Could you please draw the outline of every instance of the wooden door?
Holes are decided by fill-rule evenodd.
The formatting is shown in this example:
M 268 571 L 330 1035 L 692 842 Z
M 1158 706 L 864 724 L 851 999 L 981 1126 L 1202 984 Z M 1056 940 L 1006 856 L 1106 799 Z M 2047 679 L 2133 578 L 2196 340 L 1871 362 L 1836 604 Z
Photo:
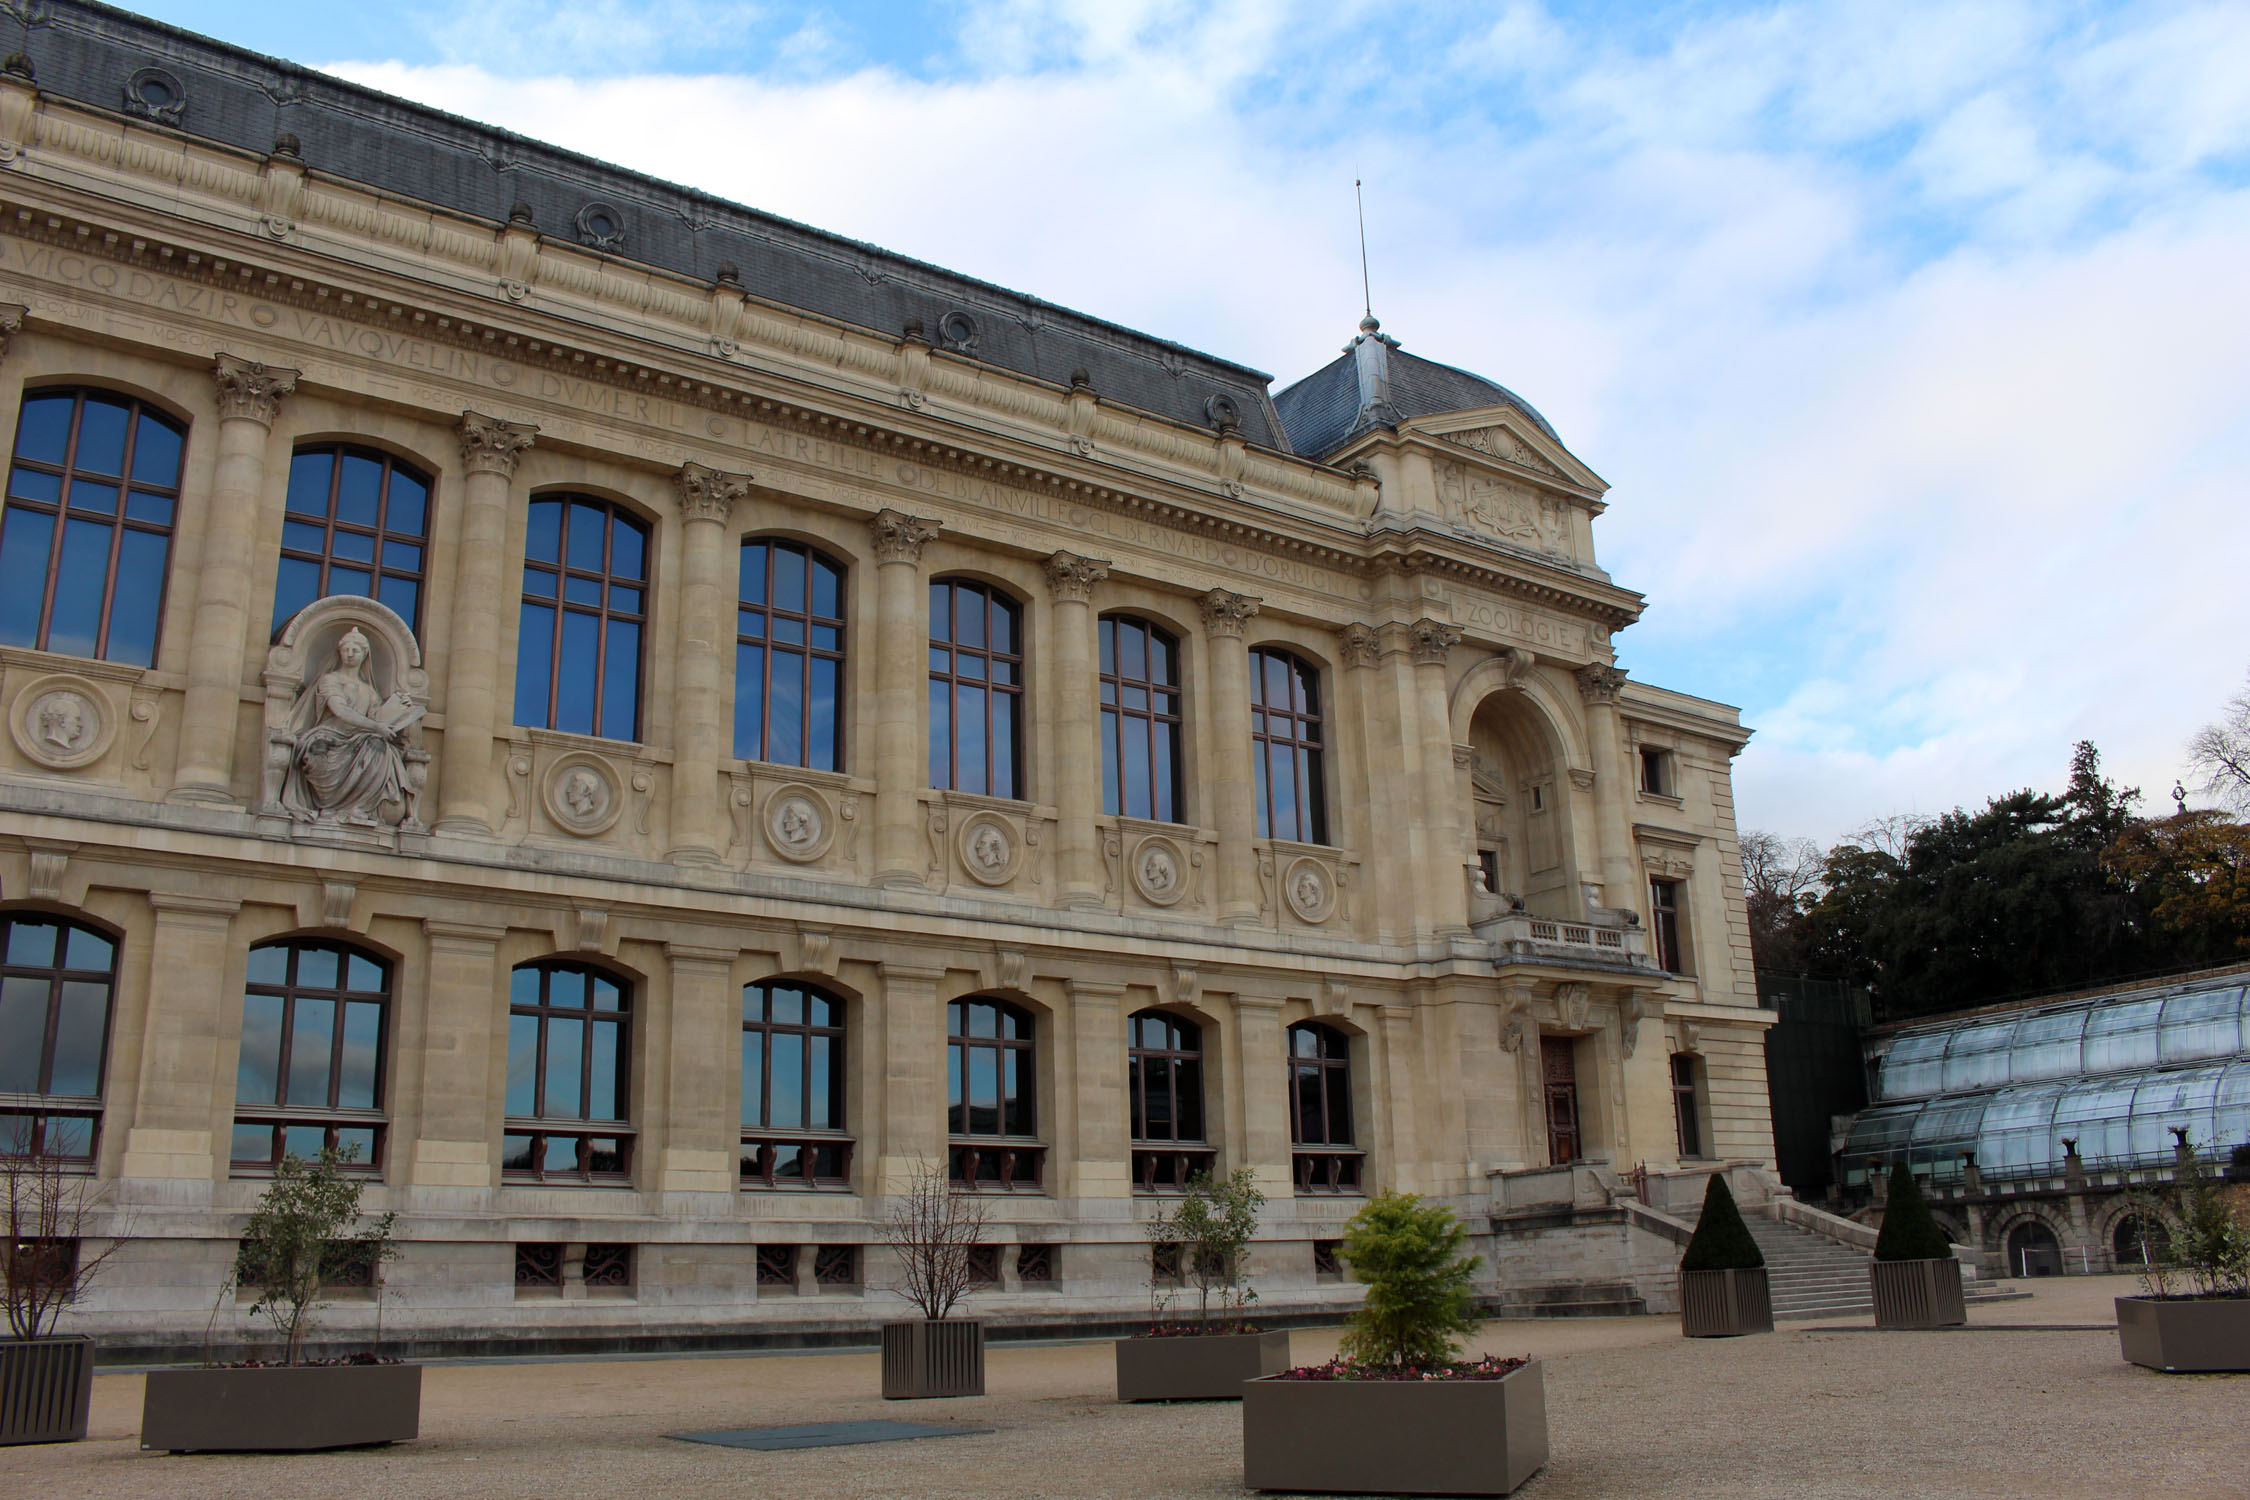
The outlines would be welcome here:
M 1581 1157 L 1574 1039 L 1548 1036 L 1540 1039 L 1550 1164 L 1558 1166 L 1576 1161 Z

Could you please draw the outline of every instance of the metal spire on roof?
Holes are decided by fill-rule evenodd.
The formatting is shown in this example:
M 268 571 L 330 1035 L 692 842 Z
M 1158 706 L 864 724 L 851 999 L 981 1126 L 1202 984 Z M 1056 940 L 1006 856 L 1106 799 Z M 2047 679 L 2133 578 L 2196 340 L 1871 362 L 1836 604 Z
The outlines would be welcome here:
M 1360 243 L 1362 254 L 1363 288 L 1363 316 L 1372 320 L 1371 298 L 1365 225 L 1363 185 L 1360 179 L 1355 179 L 1355 200 L 1357 204 Z

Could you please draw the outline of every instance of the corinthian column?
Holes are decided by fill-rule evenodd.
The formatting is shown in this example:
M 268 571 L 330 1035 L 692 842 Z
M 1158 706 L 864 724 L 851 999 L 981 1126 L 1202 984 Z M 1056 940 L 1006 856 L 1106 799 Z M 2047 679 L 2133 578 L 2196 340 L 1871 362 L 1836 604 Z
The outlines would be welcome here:
M 1056 727 L 1056 788 L 1063 904 L 1091 908 L 1102 904 L 1094 829 L 1097 812 L 1096 776 L 1101 760 L 1093 666 L 1095 650 L 1091 592 L 1107 575 L 1107 563 L 1059 551 L 1047 561 L 1046 572 L 1054 597 L 1054 630 L 1051 643 L 1053 723 Z
M 871 546 L 877 562 L 877 636 L 875 752 L 874 774 L 878 783 L 878 883 L 885 886 L 922 886 L 917 794 L 928 782 L 924 720 L 927 626 L 920 563 L 923 548 L 940 531 L 938 524 L 886 508 L 870 520 Z
M 265 366 L 222 353 L 217 356 L 214 372 L 219 413 L 218 456 L 203 532 L 203 545 L 189 645 L 188 678 L 172 797 L 186 801 L 228 803 L 234 800 L 231 786 L 256 522 L 266 479 L 266 450 L 282 399 L 293 391 L 298 371 Z
M 1605 904 L 1613 909 L 1640 909 L 1626 800 L 1630 783 L 1624 768 L 1617 700 L 1627 673 L 1613 666 L 1597 662 L 1579 668 L 1575 674 L 1586 709 L 1588 735 L 1596 777 L 1593 794 L 1601 856 L 1601 873 Z
M 492 831 L 491 796 L 492 745 L 498 718 L 499 647 L 505 602 L 516 594 L 505 586 L 513 561 L 506 553 L 512 482 L 521 452 L 531 446 L 538 428 L 506 421 L 466 411 L 457 427 L 465 475 L 450 628 L 451 653 L 445 703 L 447 720 L 443 738 L 439 831 L 488 835 Z
M 1202 596 L 1201 604 L 1210 658 L 1211 782 L 1219 843 L 1220 898 L 1219 919 L 1222 924 L 1255 923 L 1260 915 L 1254 857 L 1255 813 L 1247 649 L 1242 642 L 1244 626 L 1258 612 L 1260 600 L 1215 589 Z
M 722 846 L 717 837 L 717 772 L 723 733 L 720 721 L 720 642 L 734 639 L 727 604 L 724 547 L 731 506 L 747 493 L 751 475 L 724 473 L 690 462 L 673 477 L 684 524 L 679 601 L 669 858 L 678 863 L 718 864 Z
M 1463 637 L 1462 629 L 1426 617 L 1408 627 L 1416 690 L 1416 730 L 1421 753 L 1420 801 L 1428 837 L 1417 882 L 1423 886 L 1422 911 L 1429 930 L 1438 935 L 1466 934 L 1466 882 L 1462 866 L 1461 807 L 1452 751 L 1453 740 L 1445 669 L 1450 651 Z

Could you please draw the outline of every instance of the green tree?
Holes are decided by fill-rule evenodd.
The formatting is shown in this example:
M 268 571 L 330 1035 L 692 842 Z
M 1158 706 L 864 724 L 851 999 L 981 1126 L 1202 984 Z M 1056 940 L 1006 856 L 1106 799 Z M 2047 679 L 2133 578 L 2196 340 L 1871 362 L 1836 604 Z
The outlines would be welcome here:
M 1931 1214 L 1908 1163 L 1902 1158 L 1893 1164 L 1883 1220 L 1873 1258 L 1884 1261 L 1947 1259 L 1952 1254 L 1950 1238 Z
M 1243 1166 L 1216 1183 L 1206 1171 L 1193 1174 L 1174 1213 L 1150 1220 L 1145 1228 L 1152 1245 L 1177 1245 L 1181 1258 L 1180 1273 L 1198 1293 L 1198 1326 L 1204 1331 L 1238 1331 L 1243 1305 L 1255 1295 L 1247 1287 L 1249 1246 L 1267 1197 L 1256 1187 L 1254 1170 Z M 1210 1302 L 1217 1296 L 1223 1330 L 1213 1325 Z
M 1427 1367 L 1451 1363 L 1458 1351 L 1458 1338 L 1477 1327 L 1471 1285 L 1480 1258 L 1461 1254 L 1468 1232 L 1451 1210 L 1411 1194 L 1387 1193 L 1369 1202 L 1347 1226 L 1342 1248 L 1354 1278 L 1368 1287 L 1364 1303 L 1352 1316 L 1341 1346 L 1342 1354 L 1365 1365 Z
M 1709 1177 L 1703 1208 L 1681 1264 L 1681 1271 L 1707 1271 L 1759 1268 L 1765 1264 L 1763 1256 L 1742 1217 L 1723 1173 L 1714 1173 Z
M 359 1205 L 366 1179 L 342 1170 L 356 1152 L 325 1147 L 314 1161 L 286 1154 L 254 1209 L 238 1249 L 236 1279 L 259 1293 L 251 1313 L 266 1316 L 285 1340 L 285 1363 L 299 1362 L 304 1337 L 323 1298 L 327 1282 L 343 1267 L 354 1262 L 371 1265 L 379 1278 L 381 1263 L 389 1257 L 393 1215 L 385 1214 L 361 1232 L 352 1232 L 361 1217 Z
M 2170 963 L 2218 964 L 2250 956 L 2250 827 L 2214 810 L 2192 810 L 2167 818 L 2133 824 L 2110 849 L 2107 859 L 2144 908 L 2153 933 L 2165 943 Z

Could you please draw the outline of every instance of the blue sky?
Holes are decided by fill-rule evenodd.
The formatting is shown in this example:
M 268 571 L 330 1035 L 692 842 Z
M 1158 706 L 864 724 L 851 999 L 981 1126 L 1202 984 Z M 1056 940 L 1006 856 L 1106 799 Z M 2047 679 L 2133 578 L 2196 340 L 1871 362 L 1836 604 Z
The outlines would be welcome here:
M 1433 5 L 1407 0 L 990 0 L 954 6 L 595 0 L 369 9 L 187 1 L 143 5 L 158 17 L 1014 286 L 1295 378 L 1333 356 L 1359 313 L 1350 181 L 1367 178 L 1375 309 L 1411 350 L 1498 378 L 1534 402 L 1614 489 L 1596 534 L 1605 566 L 1652 601 L 1620 656 L 1642 678 L 1741 705 L 1759 735 L 1736 769 L 1744 824 L 1827 839 L 1869 818 L 2062 781 L 2072 739 L 2095 738 L 2117 772 L 2153 795 L 2171 786 L 2186 734 L 2217 712 L 2250 663 L 2250 160 L 2250 5 L 2220 4 Z

